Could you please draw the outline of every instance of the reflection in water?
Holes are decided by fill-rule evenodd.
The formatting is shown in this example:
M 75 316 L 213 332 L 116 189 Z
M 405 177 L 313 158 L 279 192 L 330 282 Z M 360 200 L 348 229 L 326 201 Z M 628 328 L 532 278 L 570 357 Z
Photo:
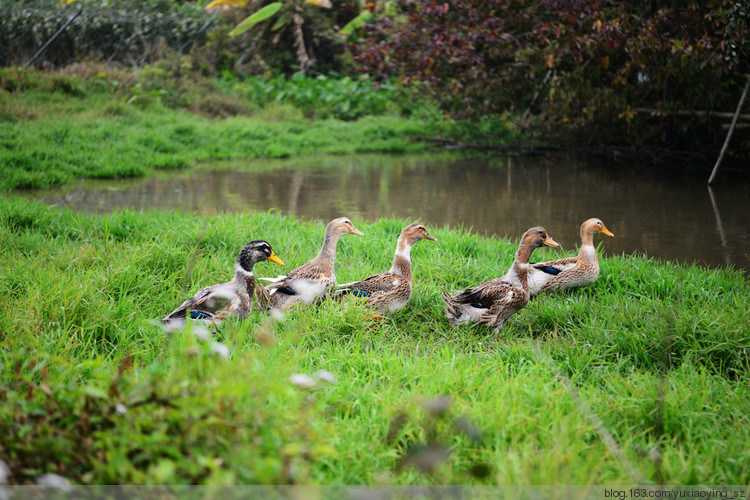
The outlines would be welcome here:
M 727 265 L 731 265 L 731 254 L 729 250 L 726 237 L 724 232 L 720 214 L 714 195 L 713 191 L 710 185 L 707 188 L 716 221 L 716 226 L 720 239 L 725 262 Z
M 716 192 L 706 191 L 703 175 L 692 177 L 593 164 L 567 157 L 505 157 L 493 159 L 365 155 L 354 157 L 325 157 L 271 162 L 249 161 L 233 170 L 225 164 L 217 165 L 221 170 L 200 169 L 136 181 L 88 183 L 66 191 L 32 193 L 47 202 L 85 211 L 108 211 L 127 207 L 137 209 L 176 209 L 201 213 L 277 209 L 282 212 L 326 221 L 342 215 L 366 222 L 390 216 L 422 221 L 433 226 L 461 226 L 481 233 L 518 238 L 530 226 L 542 225 L 571 253 L 579 242 L 578 228 L 589 217 L 600 217 L 617 237 L 604 240 L 604 254 L 636 253 L 683 262 L 699 261 L 712 266 L 733 265 L 750 271 L 748 214 L 750 210 L 750 184 L 747 180 L 715 186 Z

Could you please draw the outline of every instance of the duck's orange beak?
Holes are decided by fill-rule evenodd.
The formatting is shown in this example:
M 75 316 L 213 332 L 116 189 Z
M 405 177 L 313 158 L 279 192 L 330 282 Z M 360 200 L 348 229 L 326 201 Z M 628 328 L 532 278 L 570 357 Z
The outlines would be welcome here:
M 269 255 L 268 260 L 274 262 L 283 266 L 285 266 L 285 263 L 275 255 L 276 254 L 272 251 L 270 257 Z
M 544 242 L 544 245 L 550 247 L 558 247 L 559 245 L 558 243 L 554 241 L 551 237 L 547 236 Z
M 614 234 L 610 232 L 607 228 L 603 226 L 602 230 L 600 231 L 604 234 L 611 237 L 614 237 Z
M 364 234 L 360 231 L 354 227 L 352 225 L 352 229 L 350 231 L 351 234 L 354 234 L 360 236 L 364 236 Z

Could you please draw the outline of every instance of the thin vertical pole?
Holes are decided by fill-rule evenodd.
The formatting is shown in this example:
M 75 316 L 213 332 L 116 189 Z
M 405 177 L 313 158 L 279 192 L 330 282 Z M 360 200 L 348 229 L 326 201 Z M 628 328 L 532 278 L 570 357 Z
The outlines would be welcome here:
M 708 180 L 708 186 L 712 184 L 721 163 L 728 147 L 728 145 L 732 136 L 741 110 L 750 87 L 750 75 L 749 75 L 738 105 L 732 120 L 731 125 L 721 151 L 713 170 Z

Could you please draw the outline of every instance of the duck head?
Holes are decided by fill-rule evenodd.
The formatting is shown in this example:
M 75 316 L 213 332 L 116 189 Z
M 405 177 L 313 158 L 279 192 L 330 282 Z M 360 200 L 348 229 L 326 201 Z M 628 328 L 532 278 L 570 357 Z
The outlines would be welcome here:
M 592 218 L 587 220 L 582 224 L 580 231 L 582 240 L 586 234 L 591 235 L 597 233 L 601 233 L 614 238 L 614 234 L 609 231 L 601 220 L 597 218 Z
M 412 245 L 421 240 L 425 239 L 433 241 L 438 241 L 435 237 L 429 234 L 423 224 L 418 222 L 415 222 L 404 227 L 400 235 L 399 240 L 405 241 L 408 245 Z
M 262 240 L 255 240 L 245 245 L 240 252 L 237 258 L 237 264 L 243 269 L 248 272 L 252 272 L 254 264 L 262 261 L 269 260 L 283 266 L 284 262 L 276 256 L 271 247 L 270 244 Z
M 548 235 L 546 230 L 542 227 L 534 227 L 527 230 L 522 237 L 517 256 L 517 260 L 522 263 L 528 263 L 531 254 L 535 249 L 543 246 L 554 247 L 560 246 Z
M 331 231 L 338 237 L 343 236 L 348 234 L 352 234 L 360 236 L 363 236 L 363 233 L 356 228 L 348 217 L 341 217 L 331 221 L 326 228 L 326 232 Z

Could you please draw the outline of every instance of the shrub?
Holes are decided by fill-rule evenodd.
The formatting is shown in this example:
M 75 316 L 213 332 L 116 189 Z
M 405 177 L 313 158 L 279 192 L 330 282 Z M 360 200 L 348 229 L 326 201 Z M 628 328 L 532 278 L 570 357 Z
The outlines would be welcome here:
M 345 77 L 319 75 L 313 78 L 307 77 L 300 72 L 289 78 L 282 76 L 270 78 L 250 77 L 246 81 L 229 83 L 231 90 L 241 95 L 260 107 L 265 107 L 275 102 L 291 104 L 302 111 L 306 117 L 319 119 L 334 118 L 345 120 L 352 120 L 368 115 L 380 115 L 392 113 L 409 115 L 417 107 L 406 91 L 388 82 L 376 84 L 366 74 L 356 79 Z
M 94 0 L 79 0 L 63 8 L 58 8 L 55 0 L 39 0 L 27 2 L 15 2 L 4 0 L 0 5 L 0 46 L 4 48 L 0 53 L 0 65 L 6 66 L 25 63 L 80 8 L 83 12 L 44 53 L 36 63 L 40 65 L 44 63 L 60 66 L 84 59 L 112 60 L 131 65 L 142 65 L 159 57 L 164 44 L 175 51 L 191 39 L 205 22 L 208 16 L 198 5 L 191 3 L 183 4 L 166 0 L 155 0 L 144 2 L 133 0 L 113 0 L 109 2 L 98 2 Z
M 748 73 L 748 31 L 746 2 L 720 0 L 679 6 L 673 2 L 630 2 L 566 0 L 541 0 L 533 2 L 509 2 L 502 0 L 464 1 L 452 0 L 442 3 L 411 2 L 405 5 L 406 20 L 383 18 L 366 28 L 366 36 L 360 40 L 357 58 L 362 70 L 378 78 L 426 82 L 443 109 L 461 118 L 511 111 L 524 118 L 531 117 L 536 129 L 550 136 L 592 143 L 627 143 L 638 146 L 653 145 L 670 148 L 701 148 L 716 152 L 725 134 L 712 116 L 698 111 L 733 111 Z

